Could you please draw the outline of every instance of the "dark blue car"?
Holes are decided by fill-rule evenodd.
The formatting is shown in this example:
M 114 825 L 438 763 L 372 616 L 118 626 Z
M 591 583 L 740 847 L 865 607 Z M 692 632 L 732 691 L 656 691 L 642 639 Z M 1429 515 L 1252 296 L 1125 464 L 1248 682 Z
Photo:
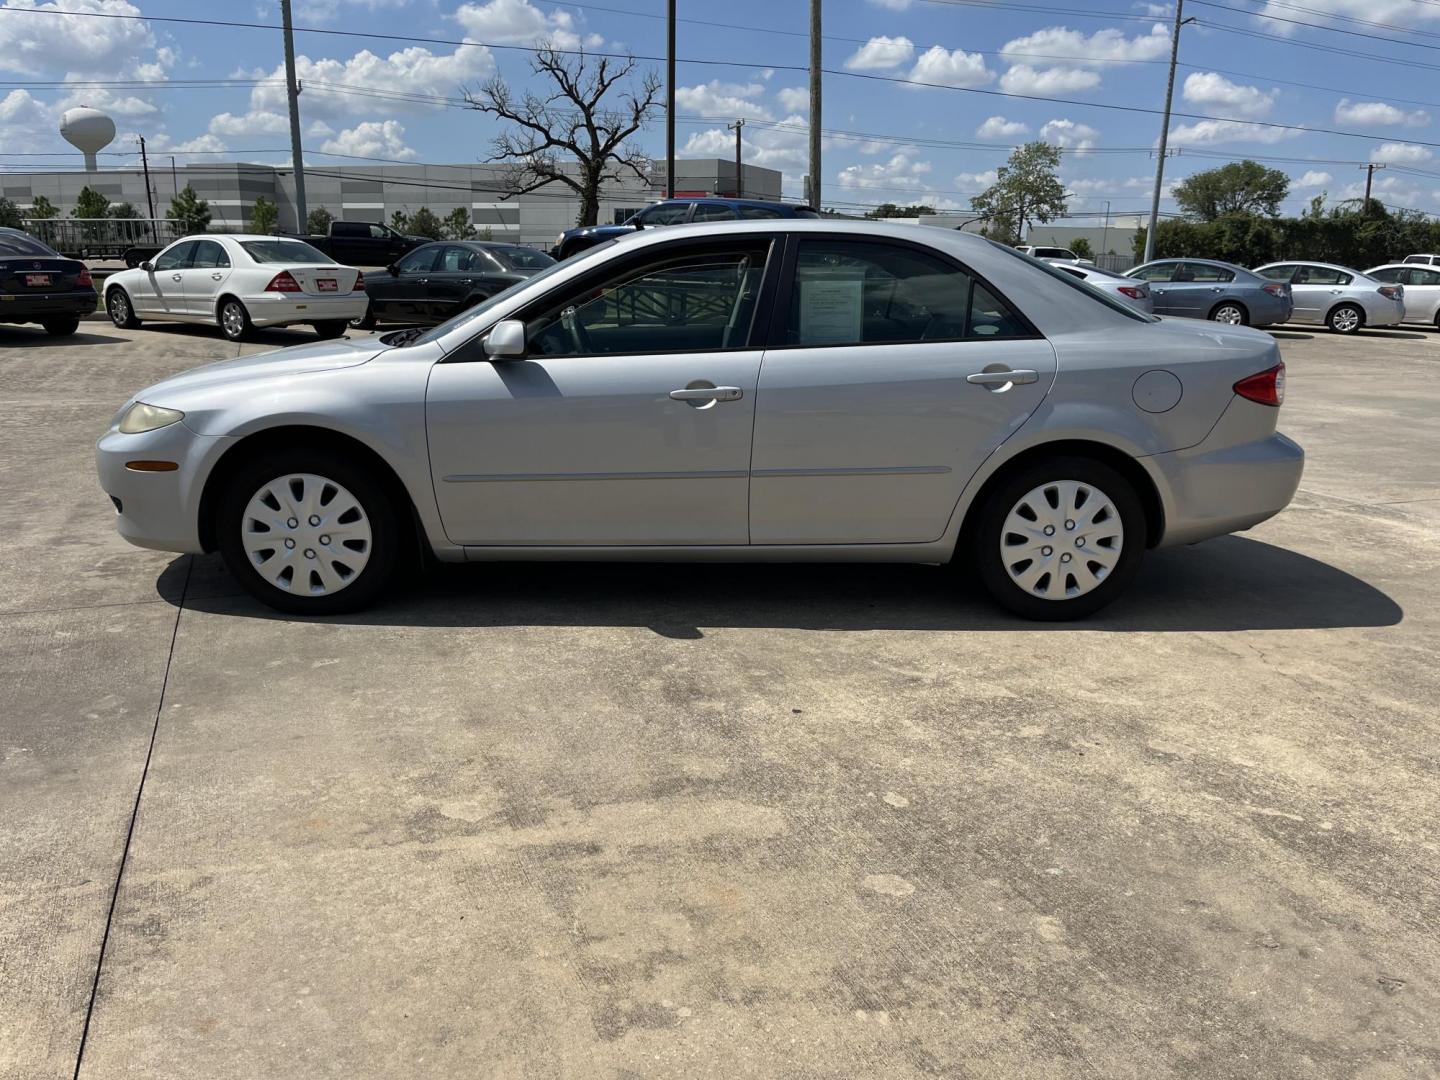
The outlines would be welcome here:
M 560 234 L 551 253 L 556 259 L 564 259 L 612 238 L 630 233 L 641 228 L 697 222 L 728 220 L 750 220 L 770 218 L 815 218 L 819 216 L 814 210 L 806 206 L 759 200 L 710 197 L 668 199 L 658 202 L 635 214 L 622 224 L 586 226 L 570 229 Z

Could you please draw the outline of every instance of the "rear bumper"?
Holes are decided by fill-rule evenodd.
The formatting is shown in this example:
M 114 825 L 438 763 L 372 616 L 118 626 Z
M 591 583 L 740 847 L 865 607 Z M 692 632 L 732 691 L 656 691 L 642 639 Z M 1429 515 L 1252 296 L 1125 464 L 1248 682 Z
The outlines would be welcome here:
M 0 294 L 0 322 L 33 322 L 55 317 L 84 316 L 96 310 L 98 300 L 97 293 L 92 289 L 62 294 L 31 296 L 11 294 Z
M 1366 302 L 1365 308 L 1367 326 L 1393 326 L 1398 325 L 1405 321 L 1405 310 L 1403 301 L 1378 302 Z
M 1281 324 L 1291 321 L 1293 313 L 1293 300 L 1271 297 L 1268 293 L 1246 302 L 1250 309 L 1251 326 L 1265 326 Z
M 1278 431 L 1257 439 L 1234 443 L 1226 434 L 1250 422 L 1242 413 L 1266 407 L 1236 399 L 1208 438 L 1196 447 L 1141 459 L 1158 477 L 1167 520 L 1159 547 L 1186 544 L 1251 528 L 1283 510 L 1292 500 L 1302 476 L 1305 458 L 1303 448 Z
M 363 317 L 368 307 L 368 298 L 363 289 L 345 294 L 260 294 L 240 297 L 255 326 L 273 326 L 321 321 L 354 319 Z

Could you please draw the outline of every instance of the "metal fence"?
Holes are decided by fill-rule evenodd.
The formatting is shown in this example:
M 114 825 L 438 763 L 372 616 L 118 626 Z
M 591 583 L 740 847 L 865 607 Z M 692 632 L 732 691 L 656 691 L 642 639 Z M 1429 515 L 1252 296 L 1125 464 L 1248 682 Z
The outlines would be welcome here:
M 1111 254 L 1107 253 L 1095 255 L 1092 261 L 1101 269 L 1113 273 L 1121 273 L 1132 268 L 1137 265 L 1137 261 L 1132 255 Z
M 116 258 L 132 247 L 161 248 L 185 234 L 179 222 L 163 218 L 140 218 L 122 219 L 100 218 L 32 218 L 23 220 L 24 229 L 47 245 L 68 256 L 80 258 Z

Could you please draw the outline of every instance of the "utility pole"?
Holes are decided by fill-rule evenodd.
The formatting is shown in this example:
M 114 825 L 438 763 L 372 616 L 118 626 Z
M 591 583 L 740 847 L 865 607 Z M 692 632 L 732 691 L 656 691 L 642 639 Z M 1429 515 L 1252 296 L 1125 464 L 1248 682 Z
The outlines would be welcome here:
M 1183 0 L 1175 0 L 1175 16 L 1172 34 L 1172 46 L 1162 125 L 1158 149 L 1156 175 L 1143 261 L 1148 262 L 1153 258 L 1154 252 L 1160 200 L 1163 186 L 1163 177 L 1178 55 L 1179 33 L 1182 26 L 1193 19 L 1182 19 Z
M 1105 207 L 1104 224 L 1102 232 L 1102 252 L 1099 254 L 1108 254 L 1108 233 L 1111 201 L 1107 199 L 1104 203 Z
M 140 151 L 142 158 L 142 167 L 146 189 L 148 210 L 150 220 L 149 224 L 152 240 L 158 241 L 154 222 L 155 216 L 154 200 L 150 180 L 145 140 L 144 136 L 139 136 Z
M 742 131 L 746 121 L 742 118 L 738 118 L 735 122 L 727 125 L 727 130 L 733 130 L 735 134 L 735 170 L 736 174 L 735 191 L 735 198 L 743 198 Z
M 666 119 L 666 153 L 667 169 L 666 192 L 667 198 L 675 198 L 675 101 L 676 79 L 676 0 L 668 0 L 668 29 Z
M 296 229 L 297 234 L 305 234 L 307 216 L 299 108 L 298 100 L 300 89 L 296 78 L 295 67 L 291 0 L 280 0 L 281 4 L 290 128 L 295 189 Z
M 809 146 L 809 193 L 810 205 L 817 213 L 821 210 L 822 192 L 821 176 L 822 74 L 821 0 L 810 0 L 810 87 Z
M 1363 207 L 1365 211 L 1368 211 L 1368 205 L 1371 199 L 1371 195 L 1373 178 L 1373 173 L 1378 169 L 1383 169 L 1387 166 L 1383 164 L 1370 163 L 1359 167 L 1367 172 L 1364 201 Z
M 170 159 L 172 164 L 172 185 L 174 189 L 174 193 L 177 197 L 179 193 L 178 182 L 178 177 L 176 165 L 176 159 L 174 155 L 170 155 Z

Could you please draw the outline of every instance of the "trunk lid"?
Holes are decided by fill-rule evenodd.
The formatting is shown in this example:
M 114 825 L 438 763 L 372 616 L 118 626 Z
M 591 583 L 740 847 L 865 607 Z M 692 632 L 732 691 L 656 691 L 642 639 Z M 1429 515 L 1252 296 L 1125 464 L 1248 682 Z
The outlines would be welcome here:
M 349 293 L 353 291 L 359 273 L 355 268 L 336 264 L 318 265 L 275 265 L 275 271 L 288 270 L 307 295 L 323 296 Z
M 0 292 L 23 295 L 30 294 L 42 295 L 51 293 L 72 291 L 79 287 L 78 281 L 84 266 L 80 261 L 58 257 L 11 256 L 0 259 Z

